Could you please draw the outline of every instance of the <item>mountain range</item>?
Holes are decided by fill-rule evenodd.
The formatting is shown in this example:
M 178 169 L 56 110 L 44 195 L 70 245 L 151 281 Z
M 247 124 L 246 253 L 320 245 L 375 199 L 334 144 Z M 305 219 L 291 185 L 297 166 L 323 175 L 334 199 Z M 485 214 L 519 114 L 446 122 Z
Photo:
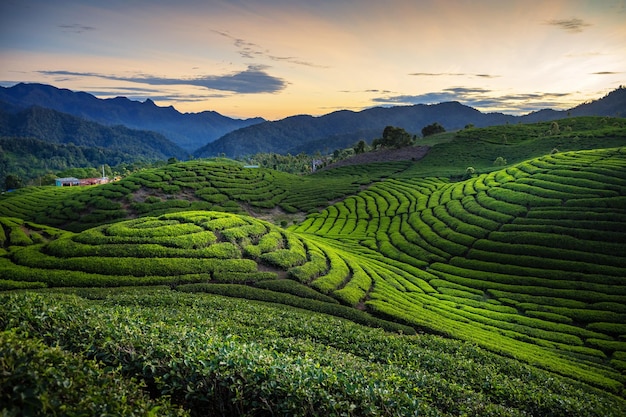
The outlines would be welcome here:
M 70 127 L 80 125 L 75 118 L 98 123 L 109 127 L 122 125 L 129 129 L 138 129 L 157 132 L 153 137 L 145 141 L 145 146 L 157 150 L 165 157 L 179 157 L 183 156 L 206 157 L 221 155 L 237 157 L 263 152 L 286 154 L 327 152 L 352 146 L 359 140 L 369 141 L 380 136 L 386 125 L 401 127 L 413 134 L 418 134 L 424 126 L 437 122 L 449 130 L 459 129 L 470 124 L 481 127 L 511 123 L 530 123 L 586 115 L 623 117 L 626 113 L 626 88 L 620 87 L 602 98 L 562 111 L 547 109 L 519 116 L 496 113 L 484 113 L 458 102 L 446 102 L 438 104 L 371 108 L 360 111 L 341 110 L 321 116 L 299 115 L 276 121 L 266 121 L 260 117 L 242 120 L 229 118 L 213 111 L 197 113 L 181 113 L 172 107 L 160 107 L 149 99 L 143 102 L 135 101 L 123 97 L 100 99 L 88 93 L 61 89 L 49 85 L 21 83 L 11 87 L 0 87 L 0 135 L 18 135 L 16 131 L 40 139 L 59 143 L 60 131 L 70 138 L 79 134 Z M 67 114 L 62 116 L 49 111 L 37 128 L 37 114 L 45 113 L 44 109 Z M 106 146 L 106 133 L 101 133 L 102 141 L 94 146 Z M 44 124 L 54 119 L 53 130 Z M 145 132 L 138 135 L 146 137 Z
M 189 153 L 233 130 L 265 121 L 261 117 L 242 120 L 230 118 L 213 111 L 206 111 L 198 113 L 181 113 L 171 106 L 167 107 L 159 107 L 150 99 L 141 102 L 122 97 L 107 99 L 100 99 L 88 93 L 61 89 L 48 85 L 32 83 L 19 83 L 9 88 L 0 87 L 0 101 L 21 109 L 37 106 L 66 113 L 109 126 L 122 125 L 132 129 L 149 130 L 162 134 L 175 144 Z
M 188 158 L 188 153 L 161 134 L 148 130 L 141 130 L 131 129 L 123 125 L 107 126 L 75 116 L 39 106 L 33 106 L 20 110 L 5 103 L 0 109 L 0 137 L 7 138 L 14 138 L 14 142 L 18 142 L 33 138 L 50 144 L 63 145 L 72 145 L 82 148 L 95 148 L 115 152 L 126 155 L 123 161 L 128 162 L 136 159 L 153 160 L 165 160 L 171 157 L 182 159 Z
M 197 157 L 206 157 L 222 153 L 228 156 L 234 157 L 261 152 L 288 153 L 296 154 L 302 152 L 311 154 L 317 151 L 325 152 L 352 146 L 361 139 L 368 142 L 381 135 L 385 127 L 389 125 L 400 127 L 413 134 L 419 134 L 424 126 L 437 122 L 447 130 L 456 130 L 471 124 L 477 127 L 482 127 L 512 123 L 531 123 L 556 120 L 570 116 L 605 116 L 622 117 L 626 115 L 626 88 L 619 87 L 601 99 L 579 105 L 570 109 L 561 111 L 546 109 L 520 116 L 516 116 L 499 113 L 484 113 L 458 102 L 447 102 L 431 105 L 419 104 L 410 106 L 384 107 L 371 108 L 357 112 L 342 110 L 318 117 L 304 115 L 291 117 L 275 122 L 266 122 L 233 131 L 201 148 L 193 154 Z

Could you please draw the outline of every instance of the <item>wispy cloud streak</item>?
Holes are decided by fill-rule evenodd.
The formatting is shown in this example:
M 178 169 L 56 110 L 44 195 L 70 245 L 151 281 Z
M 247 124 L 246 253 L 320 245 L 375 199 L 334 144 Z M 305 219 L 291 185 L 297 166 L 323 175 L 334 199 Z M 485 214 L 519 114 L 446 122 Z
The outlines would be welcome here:
M 416 72 L 408 74 L 411 76 L 429 77 L 452 76 L 452 77 L 461 76 L 475 77 L 484 78 L 497 78 L 501 76 L 497 75 L 480 73 L 462 73 L 442 72 L 438 73 L 426 72 Z
M 268 50 L 255 43 L 236 37 L 226 32 L 215 30 L 213 32 L 228 39 L 230 39 L 238 50 L 239 55 L 243 58 L 248 59 L 265 58 L 274 61 L 280 61 L 298 65 L 319 68 L 328 68 L 328 67 L 299 59 L 298 57 L 288 56 L 280 56 L 274 55 Z
M 71 24 L 66 24 L 58 25 L 58 26 L 63 32 L 74 33 L 82 33 L 96 30 L 96 28 L 92 26 L 88 26 L 75 23 Z
M 453 87 L 441 91 L 415 95 L 407 95 L 385 96 L 374 98 L 373 102 L 388 105 L 438 104 L 442 102 L 457 101 L 481 110 L 496 111 L 504 111 L 510 113 L 519 114 L 542 109 L 548 107 L 558 107 L 564 104 L 563 100 L 572 93 L 530 93 L 499 95 L 494 91 L 483 88 Z
M 571 33 L 577 33 L 582 32 L 585 27 L 591 26 L 591 24 L 585 22 L 579 18 L 571 18 L 569 19 L 554 19 L 546 21 L 545 24 L 553 26 L 557 26 L 556 27 Z
M 215 76 L 211 75 L 193 78 L 170 78 L 158 77 L 142 74 L 132 77 L 126 77 L 88 72 L 77 72 L 61 70 L 57 71 L 38 71 L 43 74 L 53 76 L 94 77 L 111 80 L 131 82 L 143 84 L 163 86 L 168 85 L 188 85 L 202 87 L 212 90 L 226 91 L 243 94 L 276 93 L 286 88 L 287 82 L 280 78 L 272 76 L 265 72 L 266 67 L 262 66 L 249 66 L 246 70 L 232 74 Z

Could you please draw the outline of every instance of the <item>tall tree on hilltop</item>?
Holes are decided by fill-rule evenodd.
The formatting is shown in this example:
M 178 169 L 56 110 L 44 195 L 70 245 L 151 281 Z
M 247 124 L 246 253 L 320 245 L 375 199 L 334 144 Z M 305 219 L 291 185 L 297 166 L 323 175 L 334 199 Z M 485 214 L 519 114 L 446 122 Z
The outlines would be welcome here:
M 445 132 L 445 128 L 437 122 L 435 122 L 431 124 L 424 127 L 421 132 L 423 137 L 429 136 L 434 134 L 441 133 Z
M 372 145 L 373 148 L 383 147 L 392 148 L 399 148 L 411 145 L 414 143 L 414 138 L 407 132 L 404 129 L 392 126 L 386 126 L 383 132 L 382 138 L 378 138 L 373 140 Z

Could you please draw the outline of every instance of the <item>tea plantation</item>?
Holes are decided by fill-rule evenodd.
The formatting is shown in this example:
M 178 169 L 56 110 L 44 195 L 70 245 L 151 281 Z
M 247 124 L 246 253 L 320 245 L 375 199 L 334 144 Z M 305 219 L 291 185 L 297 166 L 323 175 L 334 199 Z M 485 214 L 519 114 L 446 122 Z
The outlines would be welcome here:
M 3 415 L 76 415 L 89 397 L 93 414 L 146 415 L 367 415 L 620 416 L 626 413 L 626 151 L 624 119 L 574 118 L 549 124 L 464 130 L 433 148 L 424 160 L 341 167 L 302 177 L 223 160 L 195 160 L 137 173 L 112 184 L 90 187 L 21 189 L 0 199 L 0 372 Z M 459 149 L 474 154 L 473 171 L 467 170 L 467 159 L 445 163 Z M 504 152 L 510 163 L 499 167 L 490 162 Z M 84 386 L 81 396 L 69 387 Z

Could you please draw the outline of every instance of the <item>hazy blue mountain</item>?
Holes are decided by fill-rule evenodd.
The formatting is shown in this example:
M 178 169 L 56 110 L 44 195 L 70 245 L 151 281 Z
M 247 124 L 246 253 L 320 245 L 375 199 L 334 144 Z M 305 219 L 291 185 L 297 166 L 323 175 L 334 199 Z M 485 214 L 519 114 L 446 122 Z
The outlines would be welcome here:
M 151 100 L 140 102 L 121 97 L 109 99 L 100 99 L 88 93 L 61 89 L 49 85 L 20 83 L 12 87 L 0 87 L 0 101 L 24 108 L 38 106 L 55 110 L 107 125 L 123 125 L 132 129 L 150 130 L 160 133 L 189 153 L 233 130 L 265 121 L 261 118 L 243 119 L 233 119 L 212 111 L 206 111 L 199 113 L 181 113 L 171 106 L 167 107 L 159 107 Z
M 411 133 L 419 135 L 423 127 L 436 121 L 449 130 L 463 127 L 471 123 L 478 127 L 505 123 L 514 121 L 516 117 L 499 113 L 484 114 L 475 109 L 456 102 L 448 102 L 435 105 L 422 105 L 372 108 L 357 112 L 345 110 L 334 112 L 320 117 L 304 116 L 296 116 L 273 122 L 267 122 L 233 131 L 213 142 L 208 144 L 193 154 L 199 158 L 223 153 L 227 156 L 233 157 L 260 152 L 291 153 L 307 152 L 312 153 L 317 151 L 324 152 L 347 147 L 362 139 L 368 142 L 381 135 L 385 127 L 389 125 L 401 127 Z
M 601 116 L 622 117 L 626 117 L 626 87 L 623 86 L 609 93 L 603 98 L 579 105 L 567 111 L 573 116 Z
M 626 88 L 620 88 L 600 99 L 563 111 L 547 109 L 520 116 L 516 116 L 499 113 L 483 113 L 471 107 L 455 102 L 447 102 L 438 104 L 372 108 L 357 112 L 342 110 L 318 117 L 300 115 L 272 122 L 265 122 L 233 131 L 199 149 L 193 154 L 197 157 L 205 157 L 223 154 L 230 157 L 236 157 L 260 152 L 289 153 L 296 154 L 300 152 L 312 153 L 319 151 L 323 153 L 351 146 L 362 139 L 369 143 L 373 139 L 380 136 L 385 127 L 389 125 L 401 127 L 413 134 L 419 135 L 424 126 L 437 122 L 449 130 L 461 129 L 470 123 L 477 127 L 481 127 L 511 123 L 529 123 L 554 120 L 570 116 L 596 115 L 620 117 L 626 115 Z
M 0 102 L 0 137 L 10 138 L 14 141 L 19 141 L 24 138 L 32 138 L 55 144 L 70 144 L 80 147 L 103 148 L 107 150 L 129 155 L 138 159 L 163 160 L 173 157 L 185 160 L 190 154 L 160 134 L 152 131 L 131 129 L 122 125 L 112 126 L 105 126 L 98 123 L 43 107 L 34 106 L 21 110 L 14 106 Z M 113 165 L 115 161 L 108 162 Z
M 438 104 L 371 108 L 357 112 L 345 110 L 337 111 L 323 116 L 297 115 L 277 121 L 265 121 L 261 118 L 242 120 L 232 119 L 210 111 L 198 113 L 181 113 L 172 107 L 160 107 L 150 100 L 140 102 L 121 97 L 110 99 L 99 99 L 88 93 L 71 91 L 41 84 L 18 84 L 9 88 L 0 88 L 0 110 L 9 108 L 37 106 L 53 109 L 111 126 L 122 125 L 131 128 L 160 132 L 187 152 L 197 157 L 205 157 L 223 154 L 234 157 L 262 152 L 289 153 L 323 153 L 351 146 L 362 139 L 368 142 L 381 135 L 384 128 L 389 125 L 397 126 L 419 136 L 422 128 L 436 121 L 448 130 L 460 129 L 469 124 L 480 127 L 510 123 L 529 123 L 553 120 L 570 116 L 593 115 L 626 116 L 626 88 L 619 88 L 600 99 L 562 111 L 546 109 L 519 116 L 514 116 L 501 113 L 483 113 L 471 107 L 455 102 L 447 102 Z M 163 154 L 172 152 L 164 149 Z

